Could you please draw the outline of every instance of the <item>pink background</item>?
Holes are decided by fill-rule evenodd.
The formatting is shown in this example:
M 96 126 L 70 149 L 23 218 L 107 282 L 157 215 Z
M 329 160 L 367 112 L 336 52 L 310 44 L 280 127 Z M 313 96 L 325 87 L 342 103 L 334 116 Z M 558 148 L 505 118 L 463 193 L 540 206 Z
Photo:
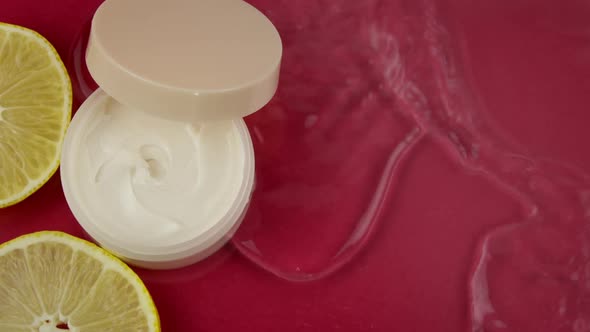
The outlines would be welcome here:
M 292 283 L 276 277 L 253 264 L 230 245 L 200 264 L 178 271 L 138 271 L 152 294 L 161 316 L 163 331 L 240 331 L 465 331 L 469 325 L 468 279 L 477 244 L 483 234 L 494 226 L 519 218 L 519 206 L 483 178 L 468 174 L 436 144 L 427 140 L 420 143 L 415 153 L 402 166 L 396 184 L 395 199 L 383 211 L 382 219 L 364 248 L 352 260 L 336 273 L 320 280 L 306 283 Z M 590 27 L 590 6 L 582 1 L 505 0 L 493 1 L 458 1 L 440 1 L 453 34 L 470 60 L 468 72 L 494 122 L 532 155 L 560 160 L 590 172 L 590 155 L 586 146 L 590 141 L 588 102 L 590 98 L 590 37 L 573 33 L 568 39 L 554 31 L 587 31 Z M 74 39 L 102 0 L 0 0 L 0 21 L 18 24 L 38 31 L 50 41 L 65 60 Z M 57 174 L 45 187 L 21 204 L 0 211 L 0 243 L 28 232 L 47 229 L 62 230 L 82 237 L 82 232 L 67 207 Z M 266 117 L 263 111 L 252 122 Z

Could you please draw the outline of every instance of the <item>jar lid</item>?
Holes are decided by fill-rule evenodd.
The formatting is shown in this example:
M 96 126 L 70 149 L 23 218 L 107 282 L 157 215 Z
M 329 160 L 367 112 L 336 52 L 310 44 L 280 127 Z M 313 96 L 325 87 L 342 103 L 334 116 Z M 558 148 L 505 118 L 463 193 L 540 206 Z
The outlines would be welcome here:
M 260 109 L 271 99 L 277 88 L 282 50 L 280 36 L 270 20 L 252 6 L 241 0 L 107 0 L 97 10 L 93 19 L 86 56 L 86 61 L 90 74 L 102 89 L 119 102 L 133 108 L 164 118 L 188 121 L 209 121 L 233 119 L 246 116 Z

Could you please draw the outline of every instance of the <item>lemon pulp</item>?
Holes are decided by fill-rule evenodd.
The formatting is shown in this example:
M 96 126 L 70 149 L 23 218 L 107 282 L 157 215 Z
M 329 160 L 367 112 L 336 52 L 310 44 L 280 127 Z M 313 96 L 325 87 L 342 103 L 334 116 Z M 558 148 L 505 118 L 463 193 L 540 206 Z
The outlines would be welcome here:
M 71 115 L 72 100 L 71 85 L 67 72 L 59 56 L 51 44 L 39 34 L 31 30 L 10 24 L 0 23 L 0 208 L 20 202 L 41 187 L 58 169 L 62 143 Z
M 23 236 L 0 246 L 0 318 L 0 331 L 23 332 L 39 331 L 44 332 L 70 331 L 75 332 L 147 332 L 160 331 L 159 318 L 154 304 L 147 290 L 137 275 L 121 261 L 95 245 L 85 241 L 60 232 L 44 231 Z

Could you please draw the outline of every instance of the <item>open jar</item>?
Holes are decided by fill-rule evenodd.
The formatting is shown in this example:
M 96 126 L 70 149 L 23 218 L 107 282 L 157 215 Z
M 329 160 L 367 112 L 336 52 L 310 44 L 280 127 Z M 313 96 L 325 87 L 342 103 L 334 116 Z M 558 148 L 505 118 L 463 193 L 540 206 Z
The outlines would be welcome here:
M 102 246 L 132 264 L 148 268 L 174 268 L 184 266 L 205 258 L 223 245 L 240 224 L 254 188 L 254 154 L 250 135 L 242 117 L 257 111 L 271 99 L 277 88 L 282 47 L 278 32 L 266 17 L 246 2 L 230 0 L 176 0 L 164 2 L 155 0 L 106 0 L 93 16 L 86 56 L 88 71 L 100 87 L 81 105 L 73 119 L 64 142 L 61 171 L 62 184 L 69 207 L 84 230 Z

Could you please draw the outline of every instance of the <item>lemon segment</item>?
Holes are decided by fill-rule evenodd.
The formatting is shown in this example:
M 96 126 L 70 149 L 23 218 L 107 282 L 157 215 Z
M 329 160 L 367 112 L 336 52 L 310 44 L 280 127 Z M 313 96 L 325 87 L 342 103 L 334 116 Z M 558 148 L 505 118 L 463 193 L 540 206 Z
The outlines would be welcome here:
M 8 242 L 0 246 L 0 317 L 0 331 L 31 331 L 48 332 L 61 331 L 58 327 L 66 326 L 71 332 L 153 332 L 160 331 L 159 317 L 154 304 L 145 286 L 136 274 L 120 260 L 93 244 L 60 232 L 44 231 L 23 236 Z
M 71 117 L 72 99 L 71 83 L 64 65 L 54 48 L 46 39 L 34 31 L 21 27 L 0 22 L 0 208 L 18 203 L 33 193 L 49 180 L 58 168 L 63 139 Z

